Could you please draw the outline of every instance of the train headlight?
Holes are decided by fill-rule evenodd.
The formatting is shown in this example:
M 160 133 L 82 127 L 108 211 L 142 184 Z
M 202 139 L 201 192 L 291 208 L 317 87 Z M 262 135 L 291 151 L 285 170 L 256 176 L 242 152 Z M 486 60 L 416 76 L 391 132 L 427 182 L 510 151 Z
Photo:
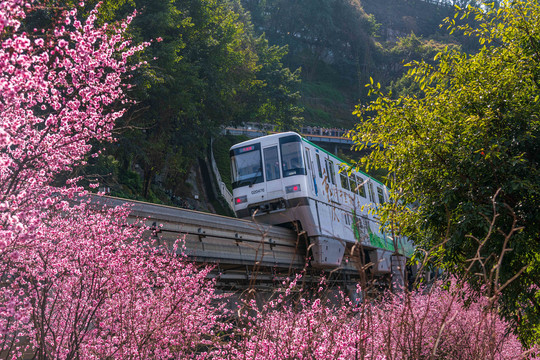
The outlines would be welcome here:
M 301 191 L 301 188 L 299 184 L 295 185 L 287 186 L 285 187 L 286 193 L 290 193 L 297 192 Z
M 235 205 L 237 205 L 247 202 L 247 196 L 243 195 L 245 196 L 242 196 L 235 198 L 235 202 L 234 200 Z

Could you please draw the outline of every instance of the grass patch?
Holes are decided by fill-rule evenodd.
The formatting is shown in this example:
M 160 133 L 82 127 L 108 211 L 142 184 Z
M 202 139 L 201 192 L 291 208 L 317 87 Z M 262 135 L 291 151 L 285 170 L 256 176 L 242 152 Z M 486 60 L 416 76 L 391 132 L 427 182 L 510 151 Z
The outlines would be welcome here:
M 342 92 L 335 87 L 331 84 L 322 82 L 311 82 L 303 81 L 301 88 L 302 94 L 307 97 L 321 99 L 325 101 L 330 101 L 335 102 L 342 103 L 346 101 L 346 99 Z
M 304 115 L 306 120 L 305 124 L 308 125 L 315 126 L 330 127 L 333 122 L 333 118 L 332 115 L 321 109 L 315 108 L 308 106 L 305 107 Z

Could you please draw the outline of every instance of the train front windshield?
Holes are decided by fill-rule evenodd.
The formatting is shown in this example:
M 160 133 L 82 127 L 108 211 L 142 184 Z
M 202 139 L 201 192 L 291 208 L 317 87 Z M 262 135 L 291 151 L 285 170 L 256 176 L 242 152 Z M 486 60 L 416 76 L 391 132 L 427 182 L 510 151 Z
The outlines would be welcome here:
M 232 184 L 233 188 L 260 183 L 264 181 L 260 145 L 259 143 L 231 150 L 232 180 Z

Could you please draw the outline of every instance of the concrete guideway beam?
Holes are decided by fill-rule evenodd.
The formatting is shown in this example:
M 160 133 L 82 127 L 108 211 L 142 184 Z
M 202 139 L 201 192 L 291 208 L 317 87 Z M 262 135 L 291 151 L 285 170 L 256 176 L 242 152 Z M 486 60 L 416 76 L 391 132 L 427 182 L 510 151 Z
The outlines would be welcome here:
M 224 264 L 251 265 L 257 263 L 262 266 L 302 268 L 305 262 L 303 253 L 296 250 L 297 234 L 292 230 L 224 216 L 154 204 L 111 197 L 100 197 L 94 196 L 94 202 L 110 207 L 128 204 L 132 209 L 128 219 L 132 222 L 145 218 L 145 225 L 154 228 L 154 235 L 164 244 L 172 244 L 175 240 L 184 238 L 185 244 L 185 254 L 197 262 L 207 262 Z
M 152 229 L 147 236 L 157 238 L 159 244 L 170 246 L 178 239 L 184 239 L 184 250 L 186 255 L 195 262 L 216 264 L 221 269 L 225 269 L 233 274 L 240 269 L 245 268 L 242 272 L 248 273 L 258 268 L 258 272 L 287 274 L 291 271 L 300 271 L 305 269 L 307 249 L 306 239 L 299 237 L 295 231 L 285 228 L 219 215 L 155 204 L 106 196 L 101 197 L 93 195 L 92 202 L 99 205 L 111 207 L 126 205 L 131 206 L 131 212 L 127 221 L 134 223 L 144 218 L 144 224 Z M 352 254 L 346 253 L 339 271 L 355 278 L 358 274 L 357 261 L 352 258 Z M 227 278 L 227 273 L 223 272 L 223 278 Z M 332 272 L 339 269 L 325 269 Z M 317 272 L 323 271 L 319 268 Z

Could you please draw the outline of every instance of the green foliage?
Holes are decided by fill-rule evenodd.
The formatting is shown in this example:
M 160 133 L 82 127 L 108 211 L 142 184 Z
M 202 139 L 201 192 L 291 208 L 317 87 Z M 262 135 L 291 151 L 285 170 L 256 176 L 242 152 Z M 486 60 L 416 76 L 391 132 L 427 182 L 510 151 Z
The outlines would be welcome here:
M 220 132 L 222 126 L 251 121 L 270 122 L 282 129 L 297 129 L 302 121 L 302 108 L 298 105 L 299 93 L 299 71 L 292 72 L 280 62 L 287 51 L 287 47 L 270 45 L 264 36 L 255 36 L 249 14 L 245 12 L 238 1 L 230 0 L 123 0 L 118 2 L 105 1 L 100 8 L 100 21 L 110 21 L 128 15 L 136 8 L 138 13 L 129 29 L 135 42 L 156 40 L 138 60 L 146 61 L 147 65 L 134 73 L 131 82 L 134 86 L 131 95 L 135 103 L 118 125 L 118 141 L 107 149 L 125 172 L 136 172 L 142 180 L 142 186 L 137 194 L 147 199 L 160 188 L 172 191 L 173 195 L 185 195 L 184 181 L 192 164 L 206 150 L 210 138 Z M 93 6 L 92 1 L 86 7 Z
M 458 25 L 453 18 L 447 20 L 449 29 L 462 31 L 477 38 L 482 47 L 476 55 L 468 55 L 455 48 L 446 48 L 437 55 L 435 66 L 422 61 L 414 62 L 406 77 L 420 89 L 419 95 L 404 95 L 397 99 L 383 94 L 375 81 L 369 84 L 370 92 L 377 97 L 367 106 L 359 106 L 356 113 L 362 118 L 353 137 L 360 149 L 370 144 L 373 152 L 363 160 L 367 168 L 384 168 L 389 170 L 387 181 L 394 190 L 394 205 L 380 213 L 390 223 L 400 223 L 402 231 L 420 247 L 431 251 L 436 262 L 450 271 L 469 276 L 471 284 L 493 296 L 502 287 L 502 312 L 517 325 L 522 339 L 528 343 L 539 342 L 540 309 L 538 280 L 540 276 L 540 133 L 540 22 L 540 6 L 537 2 L 511 1 L 500 7 L 469 8 L 459 13 L 462 18 L 475 21 L 476 25 Z M 489 285 L 483 289 L 480 285 L 485 282 Z
M 392 81 L 388 89 L 395 95 L 420 95 L 420 88 L 412 78 L 405 73 L 407 68 L 402 65 L 408 66 L 414 61 L 423 61 L 427 64 L 432 65 L 436 63 L 435 58 L 439 52 L 444 51 L 446 48 L 452 50 L 460 50 L 460 46 L 454 43 L 448 43 L 447 41 L 443 43 L 432 39 L 427 40 L 412 33 L 409 35 L 400 39 L 386 52 L 385 61 L 390 70 L 388 76 L 394 78 L 401 75 L 403 76 L 396 81 Z
M 406 34 L 414 33 L 424 37 L 435 36 L 443 32 L 438 28 L 443 19 L 453 14 L 453 8 L 449 1 L 439 1 L 437 6 L 435 1 L 413 0 L 402 1 L 390 0 L 362 0 L 362 6 L 367 13 L 372 14 L 380 24 L 379 31 L 379 35 L 386 40 L 390 40 L 394 36 L 402 36 Z
M 241 0 L 246 9 L 250 11 L 257 31 L 264 32 L 271 43 L 289 47 L 289 54 L 284 57 L 285 63 L 292 67 L 302 67 L 302 103 L 306 109 L 306 124 L 350 128 L 355 121 L 351 114 L 358 99 L 367 100 L 367 91 L 363 85 L 372 76 L 386 86 L 400 78 L 404 72 L 401 63 L 419 59 L 431 60 L 442 45 L 455 40 L 438 36 L 440 21 L 453 12 L 450 6 L 436 6 L 423 1 L 367 0 L 303 0 L 299 1 L 277 0 L 254 1 Z M 402 19 L 416 19 L 418 26 L 401 25 Z M 417 30 L 423 37 L 407 36 Z M 393 43 L 395 36 L 404 37 L 397 44 Z M 394 91 L 401 91 L 401 84 L 395 83 Z M 415 46 L 409 41 L 413 39 L 420 43 Z M 386 40 L 391 40 L 387 43 L 378 43 Z
M 302 91 L 304 95 L 315 98 L 325 101 L 342 102 L 346 100 L 343 94 L 330 84 L 321 82 L 304 82 L 302 85 Z
M 377 25 L 373 17 L 365 13 L 358 0 L 302 0 L 293 2 L 285 0 L 271 0 L 262 2 L 244 1 L 246 8 L 251 12 L 256 23 L 263 28 L 270 40 L 276 44 L 289 45 L 291 52 L 289 60 L 302 65 L 306 79 L 312 79 L 316 74 L 318 66 L 317 62 L 321 60 L 329 61 L 333 59 L 337 62 L 344 62 L 355 65 L 356 58 L 368 44 L 369 37 L 377 31 Z
M 291 67 L 302 67 L 302 81 L 317 84 L 321 83 L 333 87 L 332 91 L 341 93 L 342 100 L 336 105 L 337 111 L 330 116 L 340 120 L 347 119 L 350 126 L 352 122 L 350 114 L 358 97 L 366 92 L 358 81 L 367 75 L 366 68 L 370 66 L 372 61 L 373 43 L 371 36 L 377 32 L 378 25 L 374 17 L 366 14 L 358 0 L 306 0 L 294 1 L 282 0 L 250 1 L 244 0 L 243 5 L 249 10 L 258 31 L 264 32 L 271 43 L 289 47 L 289 53 L 283 60 Z M 302 92 L 302 102 L 307 107 L 322 110 L 321 115 L 328 110 L 319 105 L 320 98 L 312 98 L 309 92 Z M 328 122 L 324 119 L 315 117 L 310 119 L 310 124 L 323 124 Z M 317 115 L 312 110 L 309 115 Z M 342 113 L 341 108 L 347 108 Z
M 308 105 L 305 109 L 305 116 L 311 126 L 331 127 L 334 122 L 335 124 L 335 119 L 327 112 L 321 109 L 309 107 Z
M 303 121 L 302 113 L 304 109 L 298 105 L 300 97 L 300 68 L 293 72 L 288 68 L 283 66 L 281 61 L 288 51 L 288 46 L 278 46 L 274 45 L 270 46 L 264 34 L 253 40 L 258 58 L 257 80 L 253 84 L 253 89 L 252 93 L 255 98 L 252 102 L 254 106 L 247 107 L 248 110 L 242 117 L 244 121 L 254 121 L 264 123 L 276 124 L 278 130 L 298 130 Z

